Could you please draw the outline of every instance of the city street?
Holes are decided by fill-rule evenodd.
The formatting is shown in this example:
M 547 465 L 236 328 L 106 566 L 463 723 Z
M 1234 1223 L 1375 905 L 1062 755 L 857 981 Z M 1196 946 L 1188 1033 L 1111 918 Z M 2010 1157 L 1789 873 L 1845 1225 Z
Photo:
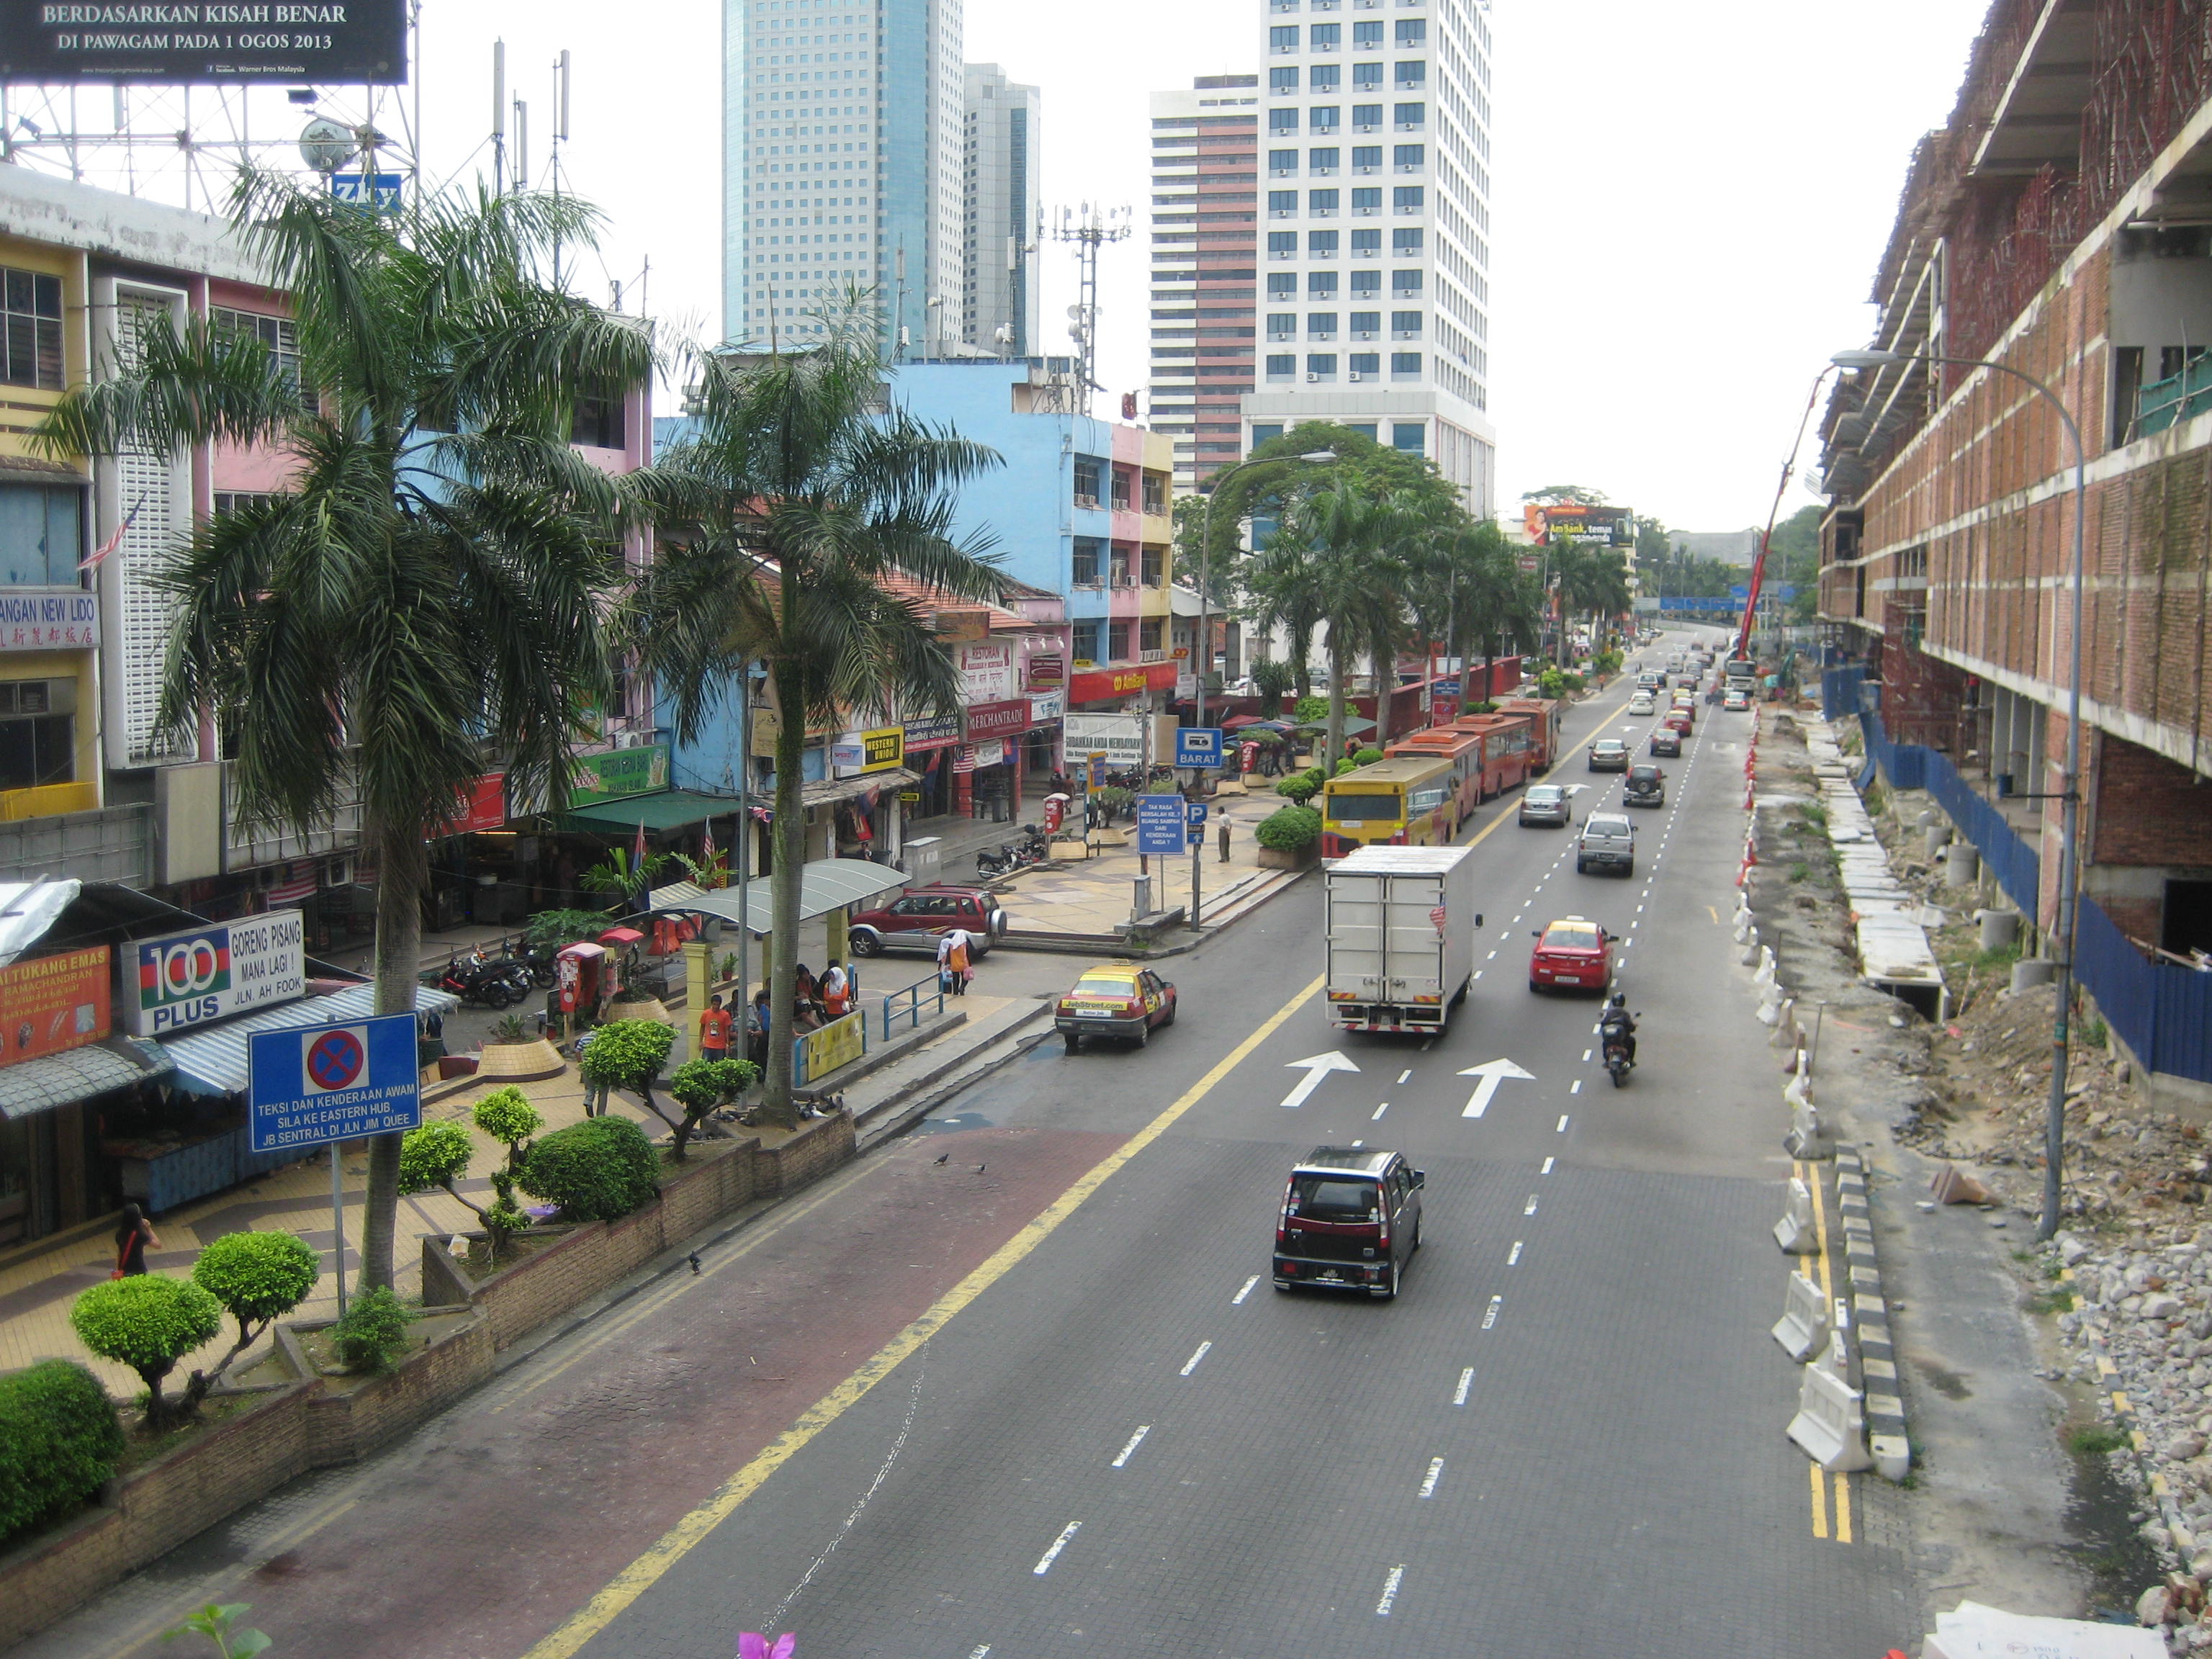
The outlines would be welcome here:
M 1164 970 L 1180 987 L 1180 1020 L 1140 1052 L 1041 1047 L 950 1103 L 908 1139 L 857 1164 L 568 1339 L 545 1347 L 379 1460 L 296 1482 L 22 1647 L 27 1659 L 152 1654 L 159 1630 L 207 1600 L 248 1602 L 280 1655 L 449 1659 L 727 1656 L 741 1630 L 796 1630 L 804 1659 L 948 1659 L 1145 1652 L 1266 1658 L 1326 1647 L 1387 1656 L 1876 1654 L 1926 1627 L 1909 1580 L 1901 1496 L 1871 1477 L 1821 1478 L 1784 1437 L 1798 1376 L 1769 1337 L 1784 1276 L 1770 1232 L 1788 1172 L 1777 1074 L 1728 941 L 1749 720 L 1704 707 L 1660 811 L 1642 811 L 1633 876 L 1577 875 L 1569 832 L 1515 826 L 1510 796 L 1481 810 L 1478 982 L 1441 1041 L 1398 1042 L 1332 1032 L 1320 994 L 1321 884 L 1312 879 Z M 1395 1147 L 1426 1172 L 1423 1247 L 1395 1303 L 1270 1288 L 1267 1255 L 1286 1169 L 1316 1144 Z M 1620 934 L 1619 982 L 1642 1019 L 1640 1069 L 1616 1091 L 1595 1056 L 1595 998 L 1530 994 L 1530 931 L 1573 913 Z M 1573 713 L 1569 742 L 1647 733 L 1622 680 Z M 1587 774 L 1578 746 L 1550 775 L 1577 787 L 1575 818 L 1619 801 L 1619 776 Z M 1310 1057 L 1348 1059 L 1291 1106 Z M 1503 1059 L 1530 1075 L 1491 1082 L 1468 1069 Z

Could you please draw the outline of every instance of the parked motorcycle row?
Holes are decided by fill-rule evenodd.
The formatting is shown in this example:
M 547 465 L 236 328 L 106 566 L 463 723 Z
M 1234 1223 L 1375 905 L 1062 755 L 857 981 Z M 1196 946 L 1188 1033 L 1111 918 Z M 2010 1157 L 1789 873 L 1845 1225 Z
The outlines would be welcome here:
M 456 952 L 441 970 L 421 975 L 422 981 L 460 998 L 464 1005 L 501 1010 L 523 1001 L 536 989 L 550 988 L 556 983 L 555 951 L 549 945 L 527 945 L 520 955 L 487 956 L 481 949 L 471 951 L 465 959 Z
M 994 849 L 985 848 L 976 854 L 975 862 L 979 876 L 985 878 L 1002 877 L 1048 860 L 1049 843 L 1041 826 L 1032 823 L 1021 826 L 1020 838 Z

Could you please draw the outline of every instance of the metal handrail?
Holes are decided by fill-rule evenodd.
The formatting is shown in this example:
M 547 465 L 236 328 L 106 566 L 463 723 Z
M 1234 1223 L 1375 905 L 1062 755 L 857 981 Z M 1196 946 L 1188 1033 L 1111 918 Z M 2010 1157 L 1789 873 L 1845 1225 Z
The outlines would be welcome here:
M 892 1034 L 895 1019 L 906 1018 L 911 1029 L 919 1029 L 924 1002 L 934 999 L 933 1014 L 944 1013 L 945 998 L 942 975 L 934 973 L 896 992 L 884 994 L 881 1000 L 881 1036 L 887 1041 Z

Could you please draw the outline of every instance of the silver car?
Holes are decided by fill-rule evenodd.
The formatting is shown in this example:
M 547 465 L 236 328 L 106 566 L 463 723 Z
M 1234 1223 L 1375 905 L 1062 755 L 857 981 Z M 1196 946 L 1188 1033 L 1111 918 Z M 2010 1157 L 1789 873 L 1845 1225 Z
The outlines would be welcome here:
M 1541 824 L 1566 828 L 1571 821 L 1571 798 L 1565 787 L 1558 785 L 1539 784 L 1531 786 L 1524 792 L 1518 806 L 1517 822 L 1520 825 Z

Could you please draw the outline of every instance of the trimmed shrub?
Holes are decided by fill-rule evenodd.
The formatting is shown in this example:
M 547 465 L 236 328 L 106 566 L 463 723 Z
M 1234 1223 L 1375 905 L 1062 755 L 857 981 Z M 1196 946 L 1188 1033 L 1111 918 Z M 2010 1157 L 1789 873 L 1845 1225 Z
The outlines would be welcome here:
M 636 1123 L 621 1117 L 599 1116 L 568 1127 L 538 1140 L 526 1157 L 518 1182 L 524 1192 L 557 1205 L 563 1218 L 570 1221 L 614 1220 L 641 1207 L 657 1195 L 657 1162 L 652 1144 Z
M 406 1344 L 408 1328 L 418 1316 L 399 1301 L 390 1287 L 380 1285 L 357 1294 L 349 1302 L 345 1314 L 330 1328 L 329 1334 L 341 1361 L 348 1370 L 360 1374 L 386 1371 Z
M 76 1334 L 92 1353 L 134 1370 L 149 1389 L 145 1419 L 149 1428 L 164 1428 L 172 1421 L 171 1407 L 161 1394 L 162 1384 L 179 1359 L 221 1333 L 222 1306 L 206 1289 L 192 1282 L 149 1273 L 97 1284 L 81 1293 L 71 1309 L 70 1320 Z
M 192 1280 L 212 1295 L 239 1323 L 240 1348 L 251 1342 L 268 1323 L 292 1311 L 311 1293 L 319 1276 L 319 1255 L 300 1238 L 288 1231 L 248 1231 L 228 1234 L 205 1247 L 192 1269 Z
M 0 1544 L 92 1498 L 113 1474 L 125 1443 L 112 1403 L 93 1373 L 76 1362 L 52 1358 L 0 1378 Z
M 1336 763 L 1334 770 L 1336 775 L 1344 775 L 1356 769 L 1355 763 L 1351 757 L 1341 757 Z
M 1312 845 L 1322 834 L 1322 817 L 1318 810 L 1302 805 L 1291 805 L 1279 809 L 1261 822 L 1254 833 L 1261 847 L 1280 851 L 1298 851 Z
M 1310 773 L 1301 773 L 1279 780 L 1276 785 L 1276 793 L 1297 805 L 1303 806 L 1321 787 L 1320 781 Z
M 544 1126 L 544 1117 L 520 1088 L 510 1085 L 494 1090 L 476 1103 L 471 1115 L 475 1127 L 487 1136 L 507 1146 L 509 1171 L 519 1169 L 527 1143 Z
M 1352 757 L 1355 766 L 1362 768 L 1379 763 L 1386 757 L 1381 749 L 1370 745 L 1358 749 Z
M 677 1068 L 668 1079 L 669 1092 L 684 1109 L 675 1130 L 673 1153 L 676 1161 L 685 1161 L 689 1141 L 712 1110 L 736 1101 L 760 1078 L 759 1067 L 747 1060 L 726 1058 L 716 1060 L 694 1059 Z

